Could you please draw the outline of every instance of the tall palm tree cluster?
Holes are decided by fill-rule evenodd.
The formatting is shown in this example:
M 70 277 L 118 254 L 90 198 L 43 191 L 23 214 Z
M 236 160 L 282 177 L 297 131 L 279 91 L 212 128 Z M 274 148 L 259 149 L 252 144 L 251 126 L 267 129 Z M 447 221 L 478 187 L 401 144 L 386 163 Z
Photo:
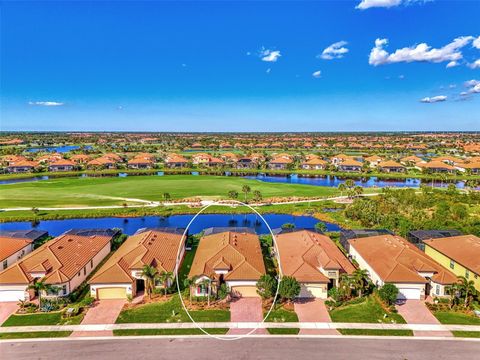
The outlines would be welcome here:
M 162 283 L 164 290 L 164 294 L 166 297 L 169 286 L 170 281 L 173 280 L 174 276 L 172 272 L 168 272 L 164 271 L 160 273 L 158 271 L 154 266 L 148 265 L 144 265 L 141 275 L 144 279 L 145 283 L 145 291 L 151 300 L 157 281 L 159 281 Z
M 450 295 L 450 307 L 460 305 L 464 307 L 464 308 L 468 308 L 471 304 L 474 298 L 478 294 L 473 280 L 469 280 L 462 276 L 458 277 L 458 281 L 447 289 L 447 290 Z
M 368 276 L 368 271 L 361 269 L 356 269 L 351 275 L 344 273 L 340 276 L 338 290 L 340 299 L 344 300 L 348 300 L 354 297 L 362 297 L 369 291 L 370 287 L 370 280 Z

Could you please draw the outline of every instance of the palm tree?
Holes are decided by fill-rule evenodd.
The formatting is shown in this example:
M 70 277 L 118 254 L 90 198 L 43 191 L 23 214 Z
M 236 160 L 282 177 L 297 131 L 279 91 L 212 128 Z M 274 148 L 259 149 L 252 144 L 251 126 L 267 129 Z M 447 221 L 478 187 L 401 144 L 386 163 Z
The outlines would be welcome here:
M 165 202 L 169 201 L 171 199 L 171 195 L 167 192 L 163 193 L 163 198 Z
M 237 199 L 238 197 L 238 192 L 234 190 L 232 190 L 228 192 L 228 197 L 232 199 Z
M 262 200 L 262 195 L 260 191 L 256 190 L 254 191 L 253 192 L 253 200 L 257 202 Z
M 43 307 L 42 306 L 42 294 L 43 292 L 47 293 L 51 293 L 57 291 L 57 287 L 50 284 L 46 284 L 44 279 L 40 281 L 37 281 L 32 284 L 28 285 L 28 289 L 33 289 L 38 296 L 39 300 L 39 308 Z
M 346 189 L 346 187 L 344 183 L 340 183 L 338 186 L 338 190 L 341 192 L 341 196 L 343 196 L 343 193 Z
M 354 191 L 354 193 L 358 196 L 362 194 L 363 194 L 363 187 L 361 186 L 355 186 Z
M 242 187 L 242 191 L 244 194 L 245 204 L 247 201 L 247 195 L 251 190 L 250 186 L 246 185 L 243 185 Z
M 200 283 L 200 285 L 206 287 L 207 289 L 207 305 L 210 306 L 210 302 L 211 288 L 211 280 L 208 278 L 204 278 Z
M 174 276 L 172 272 L 167 272 L 163 271 L 158 277 L 158 278 L 162 283 L 164 287 L 164 293 L 166 298 L 167 292 L 167 290 L 169 286 L 169 281 L 173 279 Z
M 356 287 L 358 291 L 358 296 L 361 297 L 364 289 L 369 280 L 368 274 L 367 270 L 362 269 L 358 269 L 353 272 L 353 277 Z
M 351 179 L 347 179 L 345 182 L 345 186 L 348 188 L 353 188 L 355 186 L 355 182 Z
M 159 273 L 158 275 L 158 270 L 154 267 L 150 265 L 144 265 L 143 269 L 142 270 L 141 275 L 144 279 L 145 283 L 145 289 L 150 299 L 154 288 L 156 279 L 158 279 Z
M 348 300 L 351 296 L 352 289 L 353 285 L 353 278 L 349 275 L 345 273 L 344 273 L 340 275 L 339 284 L 339 288 L 345 295 Z
M 464 306 L 467 307 L 468 304 L 471 296 L 475 295 L 476 291 L 475 286 L 473 280 L 468 280 L 468 279 L 464 277 L 460 277 L 458 278 L 459 284 L 458 284 L 460 292 L 464 294 L 465 298 L 464 302 Z

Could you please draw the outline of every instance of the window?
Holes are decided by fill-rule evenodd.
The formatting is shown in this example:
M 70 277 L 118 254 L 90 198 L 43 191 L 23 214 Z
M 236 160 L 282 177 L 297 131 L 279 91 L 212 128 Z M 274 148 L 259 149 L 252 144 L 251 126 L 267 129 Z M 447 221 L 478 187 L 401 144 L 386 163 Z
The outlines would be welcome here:
M 67 295 L 67 285 L 63 285 L 62 287 L 62 291 L 63 295 Z
M 436 285 L 436 290 L 435 291 L 436 295 L 440 295 L 440 285 Z
M 474 274 L 474 279 L 477 279 L 478 277 L 478 275 L 476 274 Z
M 93 267 L 93 258 L 90 262 L 90 266 L 92 270 Z
M 465 278 L 468 279 L 469 279 L 469 274 L 470 276 L 469 270 L 466 270 L 465 273 Z
M 77 276 L 80 277 L 81 273 L 82 272 L 78 272 Z
M 84 267 L 83 272 L 85 276 L 86 274 L 86 267 Z
M 6 269 L 8 266 L 8 262 L 9 261 L 5 260 L 3 262 L 3 269 Z
M 454 269 L 455 265 L 455 262 L 452 260 L 450 260 L 450 268 L 453 269 Z

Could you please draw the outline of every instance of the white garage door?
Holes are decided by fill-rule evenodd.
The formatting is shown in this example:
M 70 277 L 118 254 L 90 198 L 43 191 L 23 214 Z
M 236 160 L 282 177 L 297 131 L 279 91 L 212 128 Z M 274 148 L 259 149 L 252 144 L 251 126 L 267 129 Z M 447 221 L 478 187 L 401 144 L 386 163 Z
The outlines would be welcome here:
M 0 302 L 16 301 L 23 300 L 25 299 L 25 295 L 24 291 L 16 290 L 1 290 L 0 293 Z
M 298 297 L 301 298 L 327 298 L 327 292 L 323 290 L 325 290 L 325 284 L 317 284 L 310 283 L 306 284 L 301 284 L 301 289 L 300 293 Z
M 421 293 L 420 289 L 416 288 L 404 288 L 400 287 L 399 289 L 399 293 L 397 297 L 397 298 L 401 300 L 410 299 L 414 299 L 419 300 L 421 295 Z

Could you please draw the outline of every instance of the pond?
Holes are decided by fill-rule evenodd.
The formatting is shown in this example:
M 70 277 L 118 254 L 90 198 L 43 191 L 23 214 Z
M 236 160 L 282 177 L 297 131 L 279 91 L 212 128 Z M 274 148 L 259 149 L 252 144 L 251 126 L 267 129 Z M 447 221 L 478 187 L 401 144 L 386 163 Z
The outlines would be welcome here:
M 12 222 L 0 224 L 0 230 L 26 230 L 35 228 L 47 231 L 53 236 L 57 236 L 71 229 L 104 228 L 120 228 L 125 233 L 131 235 L 135 233 L 138 229 L 145 228 L 172 227 L 186 227 L 194 215 L 174 215 L 167 217 L 153 216 L 122 218 L 117 217 L 99 218 L 55 220 L 45 220 L 33 225 L 32 222 Z M 250 227 L 254 228 L 258 234 L 268 234 L 269 230 L 260 217 L 254 214 L 242 215 L 218 214 L 200 214 L 192 224 L 189 230 L 191 234 L 198 233 L 209 227 Z M 287 223 L 292 223 L 298 228 L 313 228 L 319 220 L 310 216 L 297 216 L 286 214 L 266 214 L 262 215 L 272 229 L 278 228 Z M 340 231 L 341 229 L 337 224 L 325 223 L 328 231 Z
M 79 149 L 81 147 L 78 145 L 64 145 L 60 146 L 42 147 L 37 147 L 29 148 L 25 151 L 30 153 L 43 152 L 51 152 L 64 153 L 75 150 Z M 88 145 L 83 147 L 85 148 L 84 149 L 88 150 L 92 149 L 92 146 Z
M 326 176 L 313 177 L 289 176 L 276 176 L 259 174 L 254 176 L 245 176 L 244 178 L 257 180 L 274 183 L 284 183 L 299 184 L 319 186 L 336 187 L 340 184 L 345 182 L 348 178 L 328 175 Z M 377 187 L 381 188 L 385 187 L 418 188 L 422 184 L 422 180 L 414 178 L 400 179 L 381 179 L 372 176 L 360 179 L 353 179 L 356 185 L 359 185 L 363 187 Z M 446 187 L 451 183 L 436 181 L 423 181 L 427 185 L 437 187 Z M 457 181 L 455 184 L 457 188 L 464 188 L 466 184 L 462 181 Z

